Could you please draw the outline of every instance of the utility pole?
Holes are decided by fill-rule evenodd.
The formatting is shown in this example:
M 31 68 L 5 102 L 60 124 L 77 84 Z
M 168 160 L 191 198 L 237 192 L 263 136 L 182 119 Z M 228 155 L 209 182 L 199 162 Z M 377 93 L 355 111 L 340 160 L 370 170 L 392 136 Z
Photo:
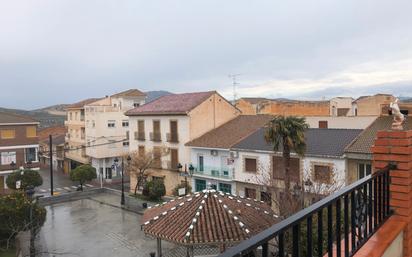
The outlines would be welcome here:
M 53 196 L 53 157 L 52 140 L 52 136 L 50 133 L 49 138 L 49 154 L 50 164 L 49 162 L 50 170 L 50 188 L 51 196 Z
M 232 79 L 233 91 L 233 105 L 237 104 L 236 103 L 237 95 L 236 87 L 240 84 L 237 82 L 237 77 L 241 75 L 242 74 L 229 74 L 228 77 Z

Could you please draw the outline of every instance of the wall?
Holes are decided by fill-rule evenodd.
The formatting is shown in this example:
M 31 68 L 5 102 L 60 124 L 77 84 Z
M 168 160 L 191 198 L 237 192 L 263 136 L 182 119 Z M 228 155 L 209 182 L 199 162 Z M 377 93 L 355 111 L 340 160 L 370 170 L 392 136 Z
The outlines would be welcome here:
M 353 98 L 349 97 L 337 97 L 330 99 L 330 115 L 333 116 L 337 116 L 337 110 L 340 109 L 348 109 L 348 111 L 347 115 L 351 115 L 352 114 L 351 110 L 352 106 Z M 334 113 L 334 108 L 335 110 L 336 113 Z
M 250 101 L 246 101 L 243 99 L 239 99 L 236 104 L 236 107 L 241 110 L 242 114 L 245 115 L 255 115 L 256 113 L 256 105 L 249 102 Z
M 270 102 L 262 106 L 260 113 L 263 114 L 286 115 L 287 116 L 328 116 L 330 113 L 330 103 L 327 101 L 312 102 L 308 101 L 270 101 Z
M 217 94 L 213 94 L 212 96 L 195 108 L 189 113 L 190 119 L 190 140 L 194 139 L 238 116 L 241 112 L 233 106 L 222 97 Z
M 86 144 L 86 138 L 82 138 L 82 134 L 81 132 L 83 128 L 85 131 L 85 119 L 81 117 L 81 113 L 84 108 L 72 108 L 67 111 L 67 120 L 65 121 L 65 125 L 67 128 L 67 136 L 65 140 L 68 148 L 75 149 L 77 150 L 73 150 L 67 151 L 65 157 L 68 159 L 73 160 L 77 162 L 85 164 L 89 163 L 89 159 L 83 153 L 85 152 L 80 148 Z
M 376 120 L 377 116 L 351 116 L 343 117 L 321 116 L 308 116 L 310 117 L 305 117 L 307 122 L 311 129 L 312 128 L 319 128 L 319 121 L 327 121 L 328 125 L 328 128 L 334 128 L 357 129 L 364 129 L 366 128 Z
M 357 100 L 354 104 L 356 105 L 357 109 L 357 115 L 360 116 L 368 116 L 370 115 L 375 116 L 379 116 L 381 113 L 382 105 L 386 105 L 394 101 L 395 97 L 387 95 L 376 95 L 374 96 L 370 96 L 363 98 Z

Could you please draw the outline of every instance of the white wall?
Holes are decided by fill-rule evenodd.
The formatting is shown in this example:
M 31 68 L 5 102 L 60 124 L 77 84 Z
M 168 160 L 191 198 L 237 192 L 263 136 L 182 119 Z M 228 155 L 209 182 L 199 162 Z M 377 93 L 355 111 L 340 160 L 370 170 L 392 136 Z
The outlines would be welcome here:
M 241 182 L 254 184 L 259 185 L 263 184 L 268 183 L 271 178 L 271 155 L 267 153 L 249 152 L 239 151 L 238 158 L 235 158 L 234 165 L 234 180 Z M 257 158 L 257 173 L 250 173 L 244 171 L 244 158 Z
M 310 128 L 319 128 L 319 121 L 327 121 L 328 123 L 328 128 L 334 128 L 355 129 L 364 129 L 366 128 L 376 120 L 377 116 L 351 116 L 343 117 L 345 116 L 340 117 L 320 116 L 311 116 L 309 117 L 305 117 L 308 124 Z
M 189 140 L 189 117 L 181 115 L 179 116 L 168 116 L 130 116 L 129 118 L 130 144 L 129 151 L 137 151 L 139 146 L 140 145 L 144 145 L 146 151 L 150 151 L 155 146 L 163 146 L 169 148 L 178 148 L 178 157 L 179 161 L 182 165 L 187 164 L 187 165 L 191 162 L 190 149 L 183 144 L 187 143 Z M 178 143 L 171 143 L 167 142 L 167 133 L 170 133 L 170 120 L 177 120 L 178 124 Z M 153 132 L 153 120 L 160 120 L 161 142 L 154 142 L 150 140 L 150 133 Z M 145 141 L 139 141 L 134 138 L 134 133 L 138 131 L 138 120 L 145 120 Z M 162 157 L 162 165 L 166 167 L 165 161 L 170 161 L 170 155 Z

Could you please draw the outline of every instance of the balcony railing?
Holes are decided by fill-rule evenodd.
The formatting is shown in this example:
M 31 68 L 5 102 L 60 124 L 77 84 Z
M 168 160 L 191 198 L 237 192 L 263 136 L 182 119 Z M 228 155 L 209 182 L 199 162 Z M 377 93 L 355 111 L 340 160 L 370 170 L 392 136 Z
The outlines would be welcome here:
M 196 174 L 200 175 L 213 177 L 216 178 L 221 178 L 232 179 L 233 177 L 233 172 L 228 168 L 215 167 L 207 166 L 203 166 L 203 170 L 199 167 L 195 167 L 194 172 L 195 176 Z
M 134 134 L 135 140 L 142 141 L 146 140 L 145 139 L 145 134 L 144 132 L 140 132 L 136 131 Z
M 157 132 L 151 132 L 150 135 L 150 140 L 156 142 L 160 142 L 161 140 L 161 134 Z
M 171 143 L 176 143 L 180 142 L 178 140 L 178 134 L 167 133 L 167 141 Z
M 389 203 L 389 189 L 390 183 L 389 170 L 396 168 L 393 164 L 364 178 L 325 198 L 287 218 L 271 227 L 231 248 L 217 257 L 224 257 L 263 256 L 261 257 L 274 256 L 282 257 L 291 256 L 295 257 L 304 256 L 343 256 L 353 256 L 389 217 L 392 213 Z

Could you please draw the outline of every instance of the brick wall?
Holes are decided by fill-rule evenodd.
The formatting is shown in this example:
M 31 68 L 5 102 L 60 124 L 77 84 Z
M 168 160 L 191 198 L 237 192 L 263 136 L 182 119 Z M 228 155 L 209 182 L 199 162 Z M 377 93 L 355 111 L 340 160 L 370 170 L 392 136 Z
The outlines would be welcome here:
M 391 181 L 390 190 L 390 204 L 395 213 L 394 216 L 399 219 L 407 223 L 407 224 L 404 230 L 403 247 L 403 257 L 412 257 L 412 130 L 410 131 L 379 131 L 374 146 L 372 147 L 373 157 L 373 165 L 375 170 L 385 167 L 390 162 L 395 162 L 397 165 L 397 169 L 390 172 Z

